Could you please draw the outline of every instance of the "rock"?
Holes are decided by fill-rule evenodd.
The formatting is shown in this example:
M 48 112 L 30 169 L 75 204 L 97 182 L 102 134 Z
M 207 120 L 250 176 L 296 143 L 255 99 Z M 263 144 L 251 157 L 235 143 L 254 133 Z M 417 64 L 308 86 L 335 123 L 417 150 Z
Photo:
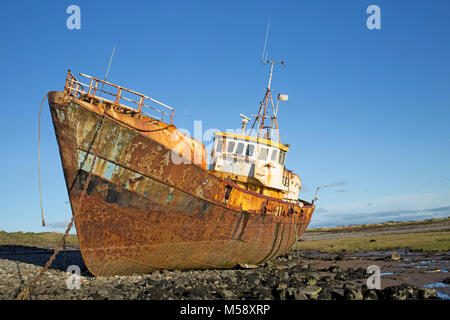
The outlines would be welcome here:
M 344 299 L 343 295 L 338 292 L 333 290 L 331 293 L 332 299 L 335 300 L 342 300 Z
M 293 295 L 294 299 L 297 300 L 308 300 L 308 298 L 305 293 L 300 289 L 298 288 L 294 290 Z
M 322 290 L 322 288 L 317 286 L 308 286 L 302 290 L 310 299 L 317 299 L 318 295 Z
M 289 275 L 288 272 L 284 271 L 282 271 L 278 274 L 278 278 L 283 281 L 283 280 L 287 280 L 289 279 Z
M 318 296 L 318 300 L 331 300 L 332 298 L 332 288 L 327 286 L 323 288 Z
M 223 290 L 222 293 L 225 298 L 230 298 L 235 296 L 234 292 L 230 290 Z
M 303 263 L 298 266 L 302 269 L 309 269 L 309 265 L 307 263 Z
M 320 279 L 319 274 L 316 272 L 308 272 L 307 274 L 307 278 L 311 278 L 316 280 L 317 282 Z
M 308 278 L 306 281 L 306 285 L 308 286 L 312 286 L 316 284 L 317 282 L 317 280 L 313 278 Z
M 396 251 L 394 251 L 391 256 L 391 259 L 394 261 L 399 261 L 401 257 L 400 258 L 400 254 Z
M 336 273 L 336 274 L 334 278 L 335 280 L 339 280 L 343 281 L 347 280 L 347 277 L 344 272 L 340 272 Z
M 103 288 L 99 288 L 101 289 L 97 290 L 97 294 L 103 297 L 105 297 L 109 296 L 109 290 Z
M 413 293 L 414 295 L 414 291 L 410 286 L 406 285 L 400 285 L 398 286 L 394 286 L 388 287 L 383 290 L 383 295 L 385 299 L 394 300 L 405 300 L 414 298 Z
M 332 266 L 328 268 L 328 271 L 333 273 L 337 273 L 342 272 L 342 269 L 338 266 Z
M 187 293 L 188 295 L 188 290 L 181 286 L 179 286 L 177 287 L 172 290 L 172 294 L 178 297 L 184 297 Z
M 254 286 L 258 286 L 260 284 L 260 280 L 257 278 L 253 280 L 251 284 Z
M 201 286 L 193 288 L 189 291 L 187 297 L 190 299 L 199 298 L 203 298 L 208 296 L 208 291 L 205 287 Z
M 252 291 L 250 296 L 246 299 L 270 300 L 273 300 L 274 298 L 270 290 L 266 288 L 259 288 Z
M 437 296 L 436 291 L 435 289 L 427 288 L 419 288 L 418 291 L 417 295 L 418 299 L 425 299 L 436 298 Z
M 287 285 L 283 283 L 280 283 L 277 288 L 276 290 L 285 290 L 287 289 Z
M 155 287 L 156 288 L 152 288 L 151 291 L 147 292 L 149 293 L 149 298 L 150 296 L 152 300 L 161 300 L 166 298 L 166 294 L 167 292 L 166 290 L 161 288 Z
M 363 300 L 363 296 L 361 290 L 354 288 L 355 289 L 347 287 L 344 291 L 344 298 L 348 300 Z
M 450 277 L 445 278 L 442 282 L 442 283 L 446 284 L 450 284 Z
M 269 287 L 273 287 L 277 286 L 280 281 L 279 280 L 277 277 L 269 275 L 267 275 L 266 283 Z
M 189 280 L 185 279 L 187 278 L 181 277 L 174 280 L 174 285 L 179 286 L 184 286 L 187 282 Z
M 289 268 L 287 265 L 277 265 L 275 268 L 278 270 L 285 270 Z
M 320 279 L 320 280 L 326 283 L 329 283 L 333 282 L 334 278 L 335 277 L 329 276 L 325 276 Z
M 66 291 L 67 290 L 63 288 L 59 288 L 55 290 L 55 294 L 58 295 L 63 295 Z
M 355 284 L 354 284 L 350 282 L 346 282 L 345 284 L 344 282 L 343 288 L 346 289 L 350 289 L 355 290 L 357 289 Z
M 377 291 L 374 289 L 367 289 L 363 294 L 363 300 L 376 300 L 380 299 L 378 297 Z
M 287 292 L 286 288 L 282 289 L 280 289 L 276 288 L 278 289 L 274 291 L 274 295 L 275 299 L 280 300 L 286 300 Z

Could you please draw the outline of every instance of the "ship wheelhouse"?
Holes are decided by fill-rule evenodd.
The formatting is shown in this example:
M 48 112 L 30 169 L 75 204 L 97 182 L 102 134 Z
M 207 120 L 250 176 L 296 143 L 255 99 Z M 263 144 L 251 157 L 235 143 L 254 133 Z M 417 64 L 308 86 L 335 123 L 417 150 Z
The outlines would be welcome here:
M 220 132 L 216 132 L 211 153 L 211 163 L 209 168 L 214 174 L 223 178 L 228 178 L 238 185 L 252 191 L 281 199 L 297 199 L 301 181 L 299 177 L 285 168 L 284 164 L 289 146 L 274 142 L 274 141 L 241 134 L 236 134 Z
M 271 91 L 271 86 L 273 70 L 275 64 L 285 65 L 283 61 L 273 61 L 265 59 L 261 61 L 271 65 L 267 89 L 254 120 L 249 135 L 245 134 L 246 125 L 252 119 L 242 114 L 242 134 L 216 132 L 212 149 L 209 170 L 214 174 L 224 179 L 229 179 L 241 187 L 271 197 L 293 202 L 299 202 L 298 197 L 301 186 L 301 178 L 285 167 L 286 154 L 289 150 L 289 145 L 281 143 L 277 119 L 279 101 L 288 101 L 288 95 L 278 94 L 275 108 Z M 278 143 L 272 138 L 275 132 Z M 251 135 L 254 129 L 256 136 Z

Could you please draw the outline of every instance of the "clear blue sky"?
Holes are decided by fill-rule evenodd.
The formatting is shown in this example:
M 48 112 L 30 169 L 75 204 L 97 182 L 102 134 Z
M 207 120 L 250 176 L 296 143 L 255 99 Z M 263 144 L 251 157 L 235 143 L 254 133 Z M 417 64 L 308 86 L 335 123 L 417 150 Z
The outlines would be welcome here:
M 450 216 L 450 1 L 353 0 L 337 1 L 261 1 L 2 1 L 0 12 L 1 49 L 0 54 L 2 124 L 0 128 L 2 145 L 0 196 L 1 209 L 0 230 L 15 231 L 63 231 L 40 225 L 38 181 L 38 122 L 39 106 L 47 91 L 63 89 L 67 69 L 100 77 L 104 76 L 113 46 L 117 47 L 108 80 L 146 94 L 175 107 L 175 124 L 192 131 L 194 120 L 203 120 L 203 128 L 236 128 L 240 126 L 239 113 L 255 114 L 267 83 L 268 67 L 260 62 L 268 18 L 271 22 L 268 44 L 269 58 L 286 60 L 286 67 L 277 69 L 273 81 L 273 92 L 289 94 L 289 100 L 280 106 L 279 123 L 283 140 L 291 145 L 286 164 L 303 179 L 302 198 L 311 200 L 316 186 L 339 182 L 339 186 L 321 191 L 311 226 L 333 225 Z M 58 226 L 64 219 L 68 198 L 47 102 L 42 115 L 42 183 L 45 214 L 49 226 Z M 376 3 L 381 9 L 381 30 L 368 30 L 366 7 Z M 68 30 L 66 8 L 75 3 L 81 8 L 81 30 Z

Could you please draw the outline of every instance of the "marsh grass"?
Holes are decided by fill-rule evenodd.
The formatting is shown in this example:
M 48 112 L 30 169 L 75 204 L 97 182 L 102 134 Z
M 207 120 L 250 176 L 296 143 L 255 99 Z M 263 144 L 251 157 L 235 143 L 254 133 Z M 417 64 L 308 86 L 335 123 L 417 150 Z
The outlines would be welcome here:
M 311 240 L 301 241 L 296 244 L 293 249 L 309 251 L 334 252 L 346 251 L 351 252 L 374 251 L 398 249 L 408 248 L 414 251 L 450 251 L 450 231 L 443 231 L 441 232 L 434 232 L 412 233 L 368 236 L 336 239 L 330 240 Z
M 446 222 L 450 221 L 449 217 L 445 218 L 433 218 L 425 220 L 413 221 L 391 221 L 380 223 L 367 224 L 357 225 L 351 225 L 331 227 L 327 228 L 327 227 L 307 229 L 307 233 L 322 232 L 346 232 L 363 231 L 367 229 L 388 228 L 396 228 L 406 226 L 416 226 L 425 225 L 438 222 Z

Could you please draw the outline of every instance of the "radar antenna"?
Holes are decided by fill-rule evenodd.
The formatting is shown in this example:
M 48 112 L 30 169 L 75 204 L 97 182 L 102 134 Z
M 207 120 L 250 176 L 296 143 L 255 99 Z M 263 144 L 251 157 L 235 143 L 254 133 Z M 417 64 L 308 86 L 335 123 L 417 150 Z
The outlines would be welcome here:
M 250 118 L 242 114 L 239 115 L 242 117 L 241 123 L 242 121 L 242 134 L 245 134 L 245 130 L 246 124 L 249 123 L 247 122 L 251 120 Z
M 284 61 L 273 61 L 268 59 L 266 50 L 267 48 L 268 36 L 270 24 L 270 19 L 269 19 L 267 27 L 261 63 L 266 63 L 271 65 L 268 84 L 266 90 L 266 92 L 263 99 L 260 103 L 260 107 L 257 115 L 255 115 L 255 119 L 251 128 L 250 135 L 255 127 L 256 123 L 258 123 L 256 130 L 256 134 L 258 138 L 262 138 L 272 140 L 272 134 L 274 127 L 277 133 L 278 142 L 281 144 L 280 136 L 278 127 L 277 118 L 278 104 L 280 100 L 285 101 L 287 100 L 287 95 L 278 95 L 278 98 L 276 110 L 275 111 L 271 90 L 271 86 L 274 64 L 280 64 L 285 67 Z M 268 109 L 268 103 L 269 99 L 271 104 L 272 109 L 271 113 Z M 264 128 L 266 131 L 263 137 Z M 268 122 L 271 125 L 267 125 Z M 266 55 L 266 58 L 263 56 Z

